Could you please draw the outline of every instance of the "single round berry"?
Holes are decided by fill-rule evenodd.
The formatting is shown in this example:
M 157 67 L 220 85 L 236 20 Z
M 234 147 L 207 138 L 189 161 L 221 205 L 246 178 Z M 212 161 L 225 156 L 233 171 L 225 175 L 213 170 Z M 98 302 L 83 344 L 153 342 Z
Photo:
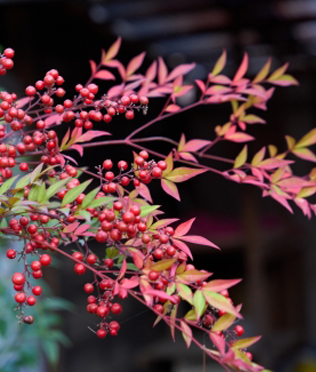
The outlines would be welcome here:
M 40 263 L 44 266 L 49 266 L 51 262 L 51 256 L 48 255 L 48 254 L 45 254 L 41 255 L 40 259 Z
M 16 256 L 16 251 L 12 249 L 8 249 L 7 252 L 7 257 L 10 259 L 14 259 Z
M 34 286 L 32 289 L 32 293 L 37 296 L 41 295 L 42 291 L 42 290 L 41 286 Z
M 15 301 L 18 303 L 24 303 L 26 299 L 26 297 L 25 293 L 21 292 L 20 292 L 16 294 L 15 297 Z
M 156 281 L 159 277 L 160 276 L 159 272 L 155 271 L 156 270 L 151 270 L 148 275 L 149 279 L 153 281 Z
M 19 273 L 15 273 L 12 277 L 12 282 L 16 285 L 20 285 L 24 284 L 26 280 L 25 281 L 25 276 L 23 274 Z
M 122 311 L 122 306 L 118 303 L 113 303 L 111 310 L 112 313 L 116 315 L 120 314 Z
M 27 303 L 29 306 L 33 306 L 35 305 L 37 301 L 35 297 L 33 296 L 29 296 L 27 299 Z
M 77 275 L 83 275 L 86 271 L 86 269 L 84 265 L 82 264 L 77 264 L 74 266 L 74 270 Z
M 105 338 L 107 333 L 106 332 L 105 330 L 101 329 L 99 329 L 96 333 L 98 338 L 100 339 L 104 339 Z
M 234 330 L 237 336 L 239 337 L 243 335 L 244 333 L 244 328 L 240 325 L 236 325 L 238 326 L 235 326 Z
M 86 283 L 84 286 L 84 290 L 85 292 L 91 294 L 89 293 L 93 293 L 94 289 L 94 288 L 93 284 L 89 283 Z

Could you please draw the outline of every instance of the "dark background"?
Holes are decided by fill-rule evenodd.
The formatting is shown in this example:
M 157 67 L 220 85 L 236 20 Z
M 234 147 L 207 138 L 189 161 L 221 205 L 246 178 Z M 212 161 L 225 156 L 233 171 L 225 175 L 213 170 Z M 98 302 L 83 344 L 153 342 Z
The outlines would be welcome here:
M 250 58 L 249 77 L 253 76 L 263 65 L 269 56 L 273 56 L 273 68 L 290 61 L 290 71 L 300 82 L 300 87 L 278 88 L 269 104 L 267 112 L 259 112 L 269 125 L 253 127 L 249 132 L 258 138 L 250 147 L 252 155 L 264 145 L 272 143 L 285 150 L 284 134 L 288 134 L 298 138 L 315 126 L 316 18 L 316 1 L 308 0 L 275 1 L 261 0 L 186 0 L 30 1 L 0 0 L 0 44 L 16 49 L 15 68 L 0 83 L 9 90 L 22 94 L 24 87 L 42 78 L 46 71 L 56 67 L 65 78 L 65 86 L 73 95 L 75 83 L 85 83 L 90 73 L 88 59 L 99 60 L 101 47 L 107 49 L 120 34 L 124 38 L 119 59 L 125 63 L 145 49 L 147 55 L 144 63 L 147 68 L 152 59 L 162 56 L 170 69 L 181 63 L 197 62 L 197 68 L 187 76 L 188 80 L 204 79 L 225 47 L 228 53 L 228 61 L 225 73 L 232 77 L 246 50 Z M 244 281 L 231 291 L 235 303 L 242 302 L 247 336 L 262 334 L 264 339 L 254 348 L 255 360 L 276 371 L 316 371 L 316 246 L 315 219 L 308 221 L 296 207 L 294 217 L 274 201 L 261 198 L 260 191 L 254 187 L 237 185 L 212 174 L 206 174 L 180 186 L 182 204 L 162 194 L 159 187 L 152 186 L 156 204 L 163 204 L 167 216 L 187 219 L 198 216 L 193 232 L 204 235 L 222 247 L 222 253 L 194 246 L 195 266 L 215 272 L 213 277 L 230 278 L 243 277 Z M 193 347 L 187 352 L 179 334 L 177 344 L 172 342 L 167 327 L 162 324 L 152 329 L 154 317 L 132 301 L 126 301 L 119 337 L 99 341 L 87 326 L 95 327 L 94 318 L 85 314 L 85 296 L 81 288 L 86 279 L 74 277 L 71 263 L 63 262 L 63 272 L 52 271 L 46 278 L 54 288 L 55 294 L 69 299 L 77 305 L 77 311 L 64 313 L 65 323 L 64 330 L 73 343 L 72 348 L 64 349 L 56 368 L 57 372 L 106 371 L 113 370 L 117 372 L 152 371 L 193 372 L 202 370 L 202 353 Z M 186 132 L 187 139 L 212 137 L 214 127 L 227 121 L 231 111 L 229 104 L 196 109 L 159 124 L 146 134 L 165 135 L 178 140 L 182 132 Z M 107 128 L 117 137 L 121 137 L 158 113 L 163 101 L 151 101 L 148 117 L 139 117 L 131 123 L 117 118 Z M 87 150 L 84 164 L 97 165 L 107 158 L 132 160 L 130 150 L 125 147 Z M 217 149 L 223 154 L 234 158 L 241 147 L 230 144 Z M 300 164 L 295 171 L 301 175 L 308 173 L 313 164 Z M 209 361 L 208 370 L 220 369 Z

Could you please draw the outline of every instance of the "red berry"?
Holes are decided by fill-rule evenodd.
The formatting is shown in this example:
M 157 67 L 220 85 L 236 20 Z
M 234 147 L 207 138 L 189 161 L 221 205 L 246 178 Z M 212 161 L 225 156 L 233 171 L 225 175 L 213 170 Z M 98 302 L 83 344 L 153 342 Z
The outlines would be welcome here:
M 39 286 L 34 286 L 32 289 L 32 293 L 37 296 L 41 295 L 42 291 L 42 288 Z
M 89 254 L 87 258 L 87 262 L 92 265 L 94 265 L 96 263 L 97 259 L 96 255 L 92 254 Z
M 125 114 L 125 118 L 128 120 L 130 120 L 134 119 L 134 115 L 135 116 L 133 111 L 132 110 L 128 110 Z
M 20 292 L 16 294 L 15 297 L 15 301 L 18 303 L 24 303 L 26 299 L 26 297 L 25 293 L 21 292 Z
M 244 328 L 240 325 L 236 325 L 234 329 L 237 336 L 239 337 L 243 335 L 244 333 Z
M 44 266 L 49 266 L 51 262 L 51 256 L 48 255 L 48 254 L 45 254 L 41 255 L 40 259 L 40 263 Z
M 114 261 L 112 259 L 108 258 L 104 260 L 104 265 L 108 267 L 108 268 L 112 268 L 114 264 Z
M 73 257 L 78 260 L 81 261 L 83 260 L 83 254 L 80 252 L 75 252 L 72 254 L 72 258 Z
M 21 285 L 25 283 L 25 276 L 23 274 L 19 273 L 15 273 L 12 277 L 12 282 L 17 285 Z
M 16 251 L 12 249 L 8 249 L 7 252 L 7 257 L 10 259 L 14 259 L 16 256 Z
M 31 264 L 31 269 L 34 271 L 40 270 L 42 265 L 41 266 L 41 262 L 37 261 L 33 261 Z
M 99 329 L 96 333 L 98 338 L 100 339 L 104 339 L 105 338 L 107 333 L 106 332 L 105 330 Z
M 93 293 L 94 289 L 94 286 L 90 283 L 88 283 L 84 285 L 84 291 L 87 293 Z
M 122 311 L 122 306 L 118 303 L 113 303 L 111 310 L 112 313 L 117 315 L 121 313 Z
M 103 164 L 104 169 L 108 170 L 112 168 L 113 164 L 111 160 L 109 159 L 108 159 L 104 161 Z
M 36 93 L 36 88 L 32 86 L 28 86 L 25 90 L 26 95 L 30 96 L 34 96 Z
M 82 264 L 77 264 L 74 266 L 74 270 L 77 275 L 83 275 L 86 271 L 86 269 L 84 265 Z
M 27 299 L 27 303 L 29 306 L 33 306 L 35 305 L 37 301 L 35 297 L 33 296 L 29 296 Z
M 28 169 L 28 164 L 26 163 L 21 163 L 19 166 L 19 167 L 22 172 L 26 172 Z
M 159 272 L 155 271 L 156 270 L 151 270 L 148 275 L 149 279 L 153 281 L 156 281 L 159 277 L 160 276 Z

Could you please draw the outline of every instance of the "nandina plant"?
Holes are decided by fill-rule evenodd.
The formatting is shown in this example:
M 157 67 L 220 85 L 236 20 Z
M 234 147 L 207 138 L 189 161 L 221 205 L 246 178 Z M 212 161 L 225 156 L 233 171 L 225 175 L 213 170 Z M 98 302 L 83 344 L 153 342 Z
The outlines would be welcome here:
M 247 349 L 261 337 L 241 338 L 244 332 L 242 325 L 236 324 L 241 318 L 241 305 L 234 305 L 228 290 L 241 280 L 211 280 L 211 273 L 194 266 L 192 254 L 187 243 L 201 244 L 217 249 L 216 245 L 204 237 L 189 234 L 195 218 L 178 224 L 177 218 L 161 218 L 163 207 L 153 204 L 150 188 L 151 183 L 160 183 L 163 190 L 172 197 L 180 201 L 178 184 L 206 172 L 213 172 L 235 182 L 251 184 L 262 189 L 264 197 L 270 196 L 292 212 L 291 203 L 295 203 L 309 218 L 316 209 L 306 198 L 316 193 L 316 169 L 304 177 L 294 175 L 291 168 L 294 161 L 288 159 L 289 154 L 315 163 L 316 157 L 308 147 L 316 143 L 316 128 L 297 141 L 286 135 L 287 149 L 282 153 L 273 145 L 260 149 L 250 160 L 246 143 L 255 139 L 247 133 L 247 125 L 264 124 L 264 120 L 252 112 L 264 110 L 273 93 L 275 85 L 286 86 L 298 84 L 293 77 L 286 74 L 287 64 L 270 73 L 270 59 L 253 80 L 246 78 L 248 59 L 247 53 L 232 80 L 221 73 L 226 64 L 226 52 L 222 54 L 206 81 L 195 80 L 201 95 L 197 101 L 187 106 L 180 106 L 178 98 L 188 93 L 194 85 L 183 85 L 183 76 L 194 68 L 194 63 L 181 65 L 169 72 L 162 58 L 153 62 L 144 74 L 139 73 L 146 53 L 142 53 L 130 61 L 126 67 L 116 58 L 121 42 L 119 38 L 107 52 L 103 51 L 99 65 L 91 61 L 91 77 L 85 85 L 77 84 L 75 95 L 67 98 L 63 87 L 64 79 L 56 69 L 48 71 L 44 78 L 25 88 L 26 97 L 19 99 L 15 93 L 0 92 L 0 166 L 1 236 L 23 241 L 22 251 L 8 249 L 7 258 L 23 260 L 25 269 L 12 275 L 19 322 L 31 324 L 35 321 L 29 310 L 37 301 L 42 292 L 40 281 L 43 269 L 51 264 L 53 256 L 60 254 L 74 262 L 74 274 L 86 276 L 87 312 L 95 315 L 99 325 L 94 331 L 100 339 L 119 334 L 120 324 L 113 318 L 122 312 L 125 297 L 132 297 L 157 314 L 156 324 L 162 320 L 170 327 L 172 339 L 179 329 L 188 348 L 193 342 L 227 370 L 259 371 L 264 368 L 252 361 L 252 354 Z M 179 132 L 179 142 L 165 137 L 143 137 L 143 131 L 172 116 L 198 106 L 229 103 L 233 109 L 226 124 L 215 127 L 212 139 L 188 139 Z M 102 130 L 123 115 L 129 121 L 147 113 L 150 101 L 156 97 L 166 97 L 160 114 L 134 130 L 124 138 L 96 141 L 96 138 L 109 136 L 110 132 Z M 84 148 L 102 146 L 105 155 L 109 146 L 118 144 L 133 147 L 130 160 L 123 159 L 115 165 L 106 154 L 94 171 L 80 166 L 70 155 L 73 150 L 84 156 Z M 238 156 L 234 160 L 212 155 L 213 146 L 224 141 L 244 144 Z M 13 67 L 14 50 L 6 49 L 0 57 L 0 75 L 4 74 Z M 164 142 L 170 146 L 169 153 L 155 152 L 147 145 L 152 142 Z M 107 80 L 117 82 L 107 91 L 100 91 L 97 80 Z M 197 331 L 209 335 L 209 347 L 202 344 L 196 335 Z M 98 256 L 91 248 L 91 242 L 104 248 L 105 255 Z M 54 128 L 60 125 L 66 127 L 66 134 L 59 139 Z M 221 169 L 208 166 L 208 160 L 218 161 Z M 88 185 L 96 179 L 100 185 L 91 190 Z M 21 134 L 21 142 L 14 144 L 15 132 Z M 33 157 L 31 162 L 20 161 L 25 154 Z M 13 175 L 15 166 L 26 175 Z M 90 179 L 81 182 L 83 175 Z

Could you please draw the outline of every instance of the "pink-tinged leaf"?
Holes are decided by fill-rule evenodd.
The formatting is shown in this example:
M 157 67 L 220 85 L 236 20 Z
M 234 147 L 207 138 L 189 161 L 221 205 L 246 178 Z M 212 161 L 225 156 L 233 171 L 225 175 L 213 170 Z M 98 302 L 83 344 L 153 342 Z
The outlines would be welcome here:
M 299 148 L 297 149 L 292 151 L 296 156 L 302 159 L 313 162 L 316 162 L 316 157 L 314 153 L 310 150 L 306 148 Z
M 270 82 L 274 80 L 278 80 L 284 74 L 287 69 L 289 65 L 289 63 L 285 63 L 285 64 L 273 72 L 268 79 L 269 83 Z
M 303 211 L 304 215 L 305 215 L 309 218 L 311 218 L 311 209 L 309 205 L 308 201 L 303 198 L 295 198 L 294 201 L 299 208 Z
M 198 86 L 202 93 L 203 94 L 205 93 L 206 89 L 206 87 L 204 81 L 197 79 L 196 78 L 195 82 Z
M 180 224 L 175 230 L 174 235 L 176 237 L 180 237 L 186 235 L 190 230 L 192 226 L 192 225 L 196 218 L 193 218 L 185 222 Z
M 149 188 L 145 185 L 145 184 L 141 183 L 140 184 L 136 189 L 140 195 L 151 203 L 153 202 Z
M 61 154 L 62 158 L 62 162 L 65 162 L 64 158 L 70 161 L 76 165 L 78 166 L 78 164 L 76 160 L 71 157 L 67 155 Z
M 282 205 L 293 214 L 293 211 L 288 202 L 286 198 L 285 197 L 278 194 L 274 192 L 273 192 L 270 194 L 272 198 L 276 200 L 276 201 Z
M 166 95 L 170 94 L 174 91 L 173 90 L 172 86 L 163 86 L 152 90 L 147 94 L 147 97 L 162 97 Z
M 147 70 L 145 75 L 147 80 L 150 82 L 154 80 L 156 76 L 157 72 L 157 63 L 158 62 L 154 61 L 153 62 Z
M 234 84 L 235 83 L 242 79 L 246 72 L 247 72 L 248 66 L 248 55 L 249 54 L 245 53 L 243 59 L 243 60 L 233 79 Z
M 196 163 L 198 163 L 198 161 L 191 153 L 187 152 L 181 152 L 178 154 L 181 159 L 182 159 Z
M 168 180 L 162 179 L 161 182 L 162 189 L 168 194 L 174 198 L 179 201 L 181 200 L 180 197 L 177 187 L 173 182 Z
M 26 97 L 19 99 L 16 103 L 15 109 L 19 109 L 23 107 L 29 103 L 35 98 L 32 97 Z
M 103 61 L 101 62 L 107 62 L 111 60 L 118 54 L 121 44 L 121 37 L 118 37 L 118 38 L 111 46 L 108 50 Z
M 248 134 L 240 132 L 236 132 L 231 134 L 226 133 L 224 137 L 224 139 L 234 142 L 240 143 L 247 142 L 254 140 L 254 137 Z
M 104 131 L 93 130 L 89 130 L 83 134 L 78 138 L 77 138 L 75 142 L 78 143 L 91 141 L 93 139 L 97 138 L 101 136 L 105 136 L 112 135 L 108 132 Z
M 166 162 L 167 166 L 167 168 L 162 172 L 162 176 L 165 176 L 171 172 L 173 168 L 173 155 L 171 151 L 167 157 L 166 157 L 164 161 Z
M 70 233 L 74 231 L 80 224 L 80 222 L 75 222 L 73 223 L 72 223 L 66 226 L 63 230 L 64 233 Z
M 212 275 L 211 273 L 207 273 L 199 271 L 200 270 L 188 270 L 178 275 L 177 274 L 177 278 L 180 283 L 189 284 L 197 282 L 199 280 L 205 280 Z
M 62 115 L 55 114 L 50 116 L 45 120 L 46 127 L 48 127 L 54 124 L 58 124 L 57 125 L 61 123 L 62 121 Z
M 217 61 L 212 71 L 212 76 L 215 76 L 219 74 L 224 68 L 226 64 L 227 54 L 226 55 L 226 50 L 223 50 L 223 52 L 219 59 Z
M 94 77 L 98 79 L 105 80 L 115 80 L 115 77 L 110 71 L 106 70 L 103 69 L 103 70 L 98 71 L 95 75 Z
M 179 111 L 181 108 L 181 107 L 175 104 L 172 104 L 168 105 L 165 111 L 166 112 L 170 112 L 170 113 Z
M 193 85 L 185 85 L 181 86 L 177 86 L 175 90 L 174 88 L 174 92 L 173 97 L 180 97 L 186 95 L 193 87 Z
M 140 284 L 139 282 L 140 289 L 143 294 L 143 296 L 146 302 L 147 306 L 151 307 L 153 303 L 153 296 L 147 295 L 146 296 L 145 292 L 153 289 L 151 285 L 145 280 L 144 279 L 140 279 Z
M 127 85 L 126 86 L 124 89 L 124 93 L 125 92 L 133 91 L 142 84 L 145 79 L 143 78 L 141 79 L 140 79 L 134 82 Z
M 192 261 L 193 259 L 193 257 L 190 248 L 183 242 L 174 238 L 172 240 L 174 245 L 183 252 L 191 258 Z
M 299 83 L 293 76 L 289 75 L 284 75 L 275 80 L 271 81 L 269 80 L 270 83 L 275 85 L 282 86 L 287 87 L 285 86 L 299 85 Z
M 206 284 L 203 288 L 216 292 L 220 292 L 238 284 L 242 279 L 232 279 L 224 280 L 221 279 L 217 280 L 213 280 Z
M 108 90 L 107 95 L 109 98 L 113 98 L 119 96 L 120 96 L 124 89 L 124 83 L 122 83 L 122 84 L 114 86 Z
M 215 333 L 210 331 L 209 336 L 210 334 L 210 338 L 216 348 L 217 348 L 221 355 L 224 355 L 225 353 L 225 349 L 226 343 L 224 337 Z
M 168 226 L 173 223 L 179 220 L 176 218 L 171 219 L 171 218 L 169 219 L 165 219 L 159 220 L 150 226 L 150 229 L 154 229 L 157 230 L 165 227 Z
M 135 71 L 139 69 L 142 64 L 146 53 L 144 52 L 142 52 L 142 53 L 133 58 L 129 63 L 127 67 L 127 76 L 128 76 L 132 75 Z
M 171 71 L 166 81 L 171 81 L 178 77 L 178 76 L 187 74 L 189 72 L 195 67 L 195 63 L 190 63 L 192 64 L 183 64 L 178 66 Z
M 122 280 L 121 287 L 125 288 L 126 289 L 130 289 L 134 288 L 138 286 L 140 281 L 139 278 L 140 277 L 134 276 L 130 278 L 124 278 L 124 280 Z
M 184 167 L 180 167 L 175 169 L 166 175 L 165 178 L 170 181 L 177 183 L 183 182 L 207 171 L 204 169 L 197 169 Z
M 77 151 L 79 151 L 77 152 L 81 155 L 79 156 L 83 156 L 84 150 L 83 146 L 76 144 L 72 145 L 69 149 L 73 149 Z
M 257 342 L 261 339 L 261 336 L 259 336 L 255 337 L 242 339 L 240 339 L 234 342 L 232 346 L 233 349 L 244 349 L 248 348 Z
M 239 313 L 227 298 L 217 293 L 212 291 L 206 290 L 202 288 L 203 293 L 206 300 L 209 304 L 209 305 L 221 310 L 223 310 L 229 313 L 234 315 L 239 318 L 242 318 L 241 314 Z
M 128 250 L 130 253 L 132 255 L 135 266 L 139 269 L 143 268 L 144 264 L 144 257 L 143 253 L 138 250 L 139 249 L 132 248 L 128 248 Z
M 60 147 L 61 151 L 62 150 L 68 141 L 68 140 L 70 137 L 70 127 L 69 127 L 65 135 L 62 140 Z
M 288 160 L 279 159 L 275 158 L 269 158 L 265 160 L 264 160 L 255 166 L 258 168 L 264 169 L 267 170 L 279 168 L 290 164 L 294 163 L 294 161 Z
M 187 348 L 189 348 L 191 344 L 192 338 L 192 331 L 190 327 L 189 327 L 185 321 L 181 320 L 180 323 L 183 337 L 185 342 L 187 346 Z
M 278 180 L 278 185 L 279 187 L 292 188 L 299 188 L 311 186 L 315 186 L 315 182 L 313 182 L 313 183 L 307 180 L 305 180 L 299 177 L 297 177 L 293 176 L 295 177 L 290 177 L 282 179 L 283 180 Z
M 162 271 L 166 270 L 172 266 L 177 259 L 162 259 L 153 264 L 150 269 L 153 270 L 158 271 Z
M 209 76 L 210 83 L 211 82 L 217 84 L 230 85 L 232 83 L 231 79 L 230 79 L 224 75 L 219 75 L 215 77 Z
M 207 239 L 203 237 L 199 236 L 195 236 L 191 235 L 193 236 L 183 236 L 178 238 L 185 241 L 196 244 L 209 246 L 217 249 L 221 249 L 219 247 Z
M 258 83 L 264 80 L 268 75 L 270 70 L 272 60 L 270 57 L 268 60 L 261 70 L 257 75 L 253 81 L 253 83 Z
M 91 75 L 94 75 L 96 71 L 97 67 L 96 68 L 96 63 L 92 60 L 90 60 L 89 63 L 90 63 L 91 71 Z
M 120 280 L 123 276 L 124 278 L 125 272 L 126 274 L 127 264 L 126 259 L 124 259 L 121 266 L 119 275 L 117 279 Z
M 260 151 L 256 153 L 252 160 L 251 164 L 254 166 L 255 166 L 261 162 L 264 158 L 266 152 L 266 148 L 264 146 Z
M 172 302 L 174 302 L 175 301 L 173 297 L 165 292 L 160 290 L 159 290 L 150 289 L 143 293 L 144 294 L 151 296 L 156 296 L 164 300 L 168 300 Z
M 79 226 L 74 233 L 76 235 L 80 235 L 87 231 L 91 226 L 92 225 L 87 224 L 83 224 Z

